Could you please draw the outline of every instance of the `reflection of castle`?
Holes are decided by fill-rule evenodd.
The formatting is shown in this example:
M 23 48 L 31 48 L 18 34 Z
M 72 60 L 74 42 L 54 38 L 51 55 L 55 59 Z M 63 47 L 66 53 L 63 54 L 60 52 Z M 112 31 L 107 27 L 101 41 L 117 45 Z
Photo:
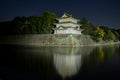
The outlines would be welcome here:
M 65 55 L 59 54 L 55 54 L 54 57 L 54 64 L 56 68 L 56 69 L 58 72 L 63 78 L 68 77 L 69 77 L 76 74 L 79 70 L 81 65 L 81 55 Z
M 54 53 L 54 65 L 56 69 L 60 76 L 61 75 L 63 78 L 68 77 L 75 75 L 79 70 L 81 65 L 81 54 L 77 54 L 77 53 L 79 49 L 77 48 L 58 48 L 56 51 L 55 55 Z
M 77 74 L 77 73 L 80 69 L 81 65 L 82 67 L 82 62 L 84 55 L 89 55 L 89 53 L 94 49 L 90 47 L 81 47 L 79 48 L 57 48 L 53 51 L 55 52 L 54 55 L 54 66 L 56 69 L 59 75 L 61 75 L 64 79 L 66 77 L 70 77 L 76 74 Z

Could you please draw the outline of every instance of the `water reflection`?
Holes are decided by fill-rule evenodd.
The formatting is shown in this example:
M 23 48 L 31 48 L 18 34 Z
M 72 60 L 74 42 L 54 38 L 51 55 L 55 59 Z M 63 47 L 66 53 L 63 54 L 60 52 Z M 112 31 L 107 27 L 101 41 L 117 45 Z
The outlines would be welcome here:
M 79 69 L 81 65 L 81 55 L 67 55 L 55 54 L 54 57 L 54 64 L 59 74 L 63 77 L 71 76 L 75 74 L 76 74 Z
M 85 68 L 89 67 L 93 65 L 100 65 L 104 63 L 105 63 L 105 60 L 107 64 L 108 62 L 108 61 L 112 59 L 112 58 L 120 53 L 119 49 L 119 45 L 110 45 L 108 46 L 98 46 L 94 47 L 94 48 L 91 53 L 91 54 L 88 55 L 84 54 L 84 57 L 82 62 L 83 64 L 81 65 Z
M 1 47 L 0 61 L 1 63 L 0 74 L 4 74 L 2 75 L 9 78 L 6 80 L 13 80 L 16 76 L 20 76 L 17 78 L 21 80 L 25 78 L 27 80 L 31 79 L 32 80 L 36 80 L 35 77 L 38 80 L 61 80 L 61 78 L 70 79 L 75 80 L 71 78 L 77 78 L 77 80 L 85 80 L 86 77 L 87 79 L 97 77 L 102 78 L 102 76 L 105 77 L 109 77 L 109 74 L 111 78 L 111 72 L 112 74 L 113 72 L 117 74 L 116 72 L 120 73 L 120 45 L 110 45 L 112 46 L 107 46 L 89 47 L 71 48 L 61 48 L 43 47 L 32 47 L 10 46 Z M 116 76 L 114 75 L 112 75 L 112 76 Z M 10 76 L 5 76 L 8 75 Z
M 77 74 L 77 73 L 80 69 L 80 68 L 82 65 L 82 55 L 87 54 L 88 54 L 94 49 L 92 48 L 85 47 L 82 47 L 78 48 L 58 48 L 55 50 L 54 59 L 54 65 L 59 75 L 61 75 L 64 79 L 66 77 L 70 77 L 76 74 Z

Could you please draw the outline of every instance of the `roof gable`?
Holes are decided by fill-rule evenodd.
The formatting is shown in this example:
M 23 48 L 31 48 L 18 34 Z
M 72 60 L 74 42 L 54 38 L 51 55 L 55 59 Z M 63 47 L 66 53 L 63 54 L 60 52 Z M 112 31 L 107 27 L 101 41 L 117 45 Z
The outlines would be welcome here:
M 73 16 L 66 13 L 65 13 L 60 17 L 63 18 L 71 17 Z

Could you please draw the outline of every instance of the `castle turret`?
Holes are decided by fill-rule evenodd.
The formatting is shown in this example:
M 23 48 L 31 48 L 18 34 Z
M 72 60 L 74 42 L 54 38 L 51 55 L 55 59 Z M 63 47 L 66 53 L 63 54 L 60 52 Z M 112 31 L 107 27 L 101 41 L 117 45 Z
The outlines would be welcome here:
M 80 27 L 82 25 L 78 24 L 79 19 L 73 18 L 72 15 L 71 15 L 64 13 L 58 20 L 57 18 L 58 22 L 59 23 L 54 23 L 56 27 L 52 29 L 54 29 L 54 34 L 77 34 L 81 35 L 82 28 L 81 30 Z

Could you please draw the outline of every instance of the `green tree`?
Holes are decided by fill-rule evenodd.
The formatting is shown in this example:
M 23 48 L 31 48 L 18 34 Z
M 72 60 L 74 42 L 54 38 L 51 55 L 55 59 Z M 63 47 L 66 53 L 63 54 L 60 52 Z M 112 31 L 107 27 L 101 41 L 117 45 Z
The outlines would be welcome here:
M 86 35 L 91 35 L 93 31 L 94 27 L 95 26 L 86 19 L 87 18 L 82 18 L 80 22 L 81 25 L 82 23 L 81 29 L 82 27 L 83 31 L 82 33 Z
M 52 33 L 52 30 L 53 24 L 56 20 L 54 19 L 56 19 L 56 15 L 53 13 L 49 12 L 45 12 L 45 14 L 44 12 L 42 16 L 36 16 L 22 17 L 18 17 L 13 20 L 13 24 L 15 25 L 12 25 L 16 28 L 14 28 L 15 30 L 13 31 L 17 31 L 14 33 L 18 33 L 18 32 L 22 34 L 45 34 Z
M 108 40 L 108 41 L 112 39 L 111 36 L 112 35 L 111 31 L 108 27 L 104 27 L 104 33 L 105 31 L 104 40 Z
M 11 26 L 10 24 L 11 28 L 12 35 L 13 34 L 20 34 L 24 31 L 22 29 L 24 26 L 24 24 L 27 18 L 25 16 L 21 17 L 17 16 L 19 17 L 15 17 L 11 22 Z
M 53 23 L 57 22 L 56 21 L 56 15 L 54 13 L 48 12 L 44 12 L 42 18 L 42 26 L 41 24 L 42 29 L 45 34 L 52 33 L 53 32 L 52 27 L 53 29 Z
M 113 41 L 117 41 L 117 37 L 116 36 L 113 32 L 112 30 L 111 32 L 111 37 Z
M 118 39 L 120 40 L 120 29 L 117 30 L 117 31 L 119 35 Z
M 120 36 L 120 34 L 116 31 L 118 30 L 112 30 L 112 31 L 116 37 L 116 40 L 114 41 L 118 41 Z
M 32 34 L 36 34 L 37 32 L 37 25 L 38 17 L 40 16 L 32 16 L 28 17 L 28 21 L 27 25 L 28 23 L 27 28 L 29 32 L 28 33 Z
M 94 39 L 98 42 L 99 41 L 104 37 L 105 33 L 103 29 L 98 26 L 98 28 L 97 26 L 93 33 L 92 36 L 93 34 Z

